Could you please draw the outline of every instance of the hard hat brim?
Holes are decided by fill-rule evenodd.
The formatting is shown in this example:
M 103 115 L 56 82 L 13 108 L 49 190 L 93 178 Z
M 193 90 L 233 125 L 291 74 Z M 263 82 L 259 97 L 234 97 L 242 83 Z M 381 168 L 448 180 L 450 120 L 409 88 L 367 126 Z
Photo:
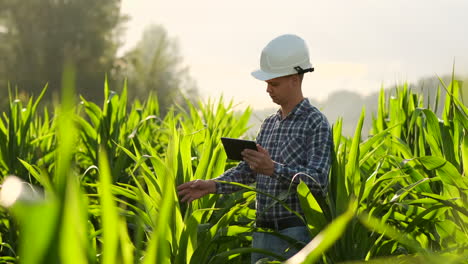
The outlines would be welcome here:
M 283 74 L 275 73 L 268 73 L 261 70 L 257 70 L 252 72 L 251 71 L 251 75 L 255 78 L 262 81 L 265 81 L 288 75 L 290 75 L 290 73 Z

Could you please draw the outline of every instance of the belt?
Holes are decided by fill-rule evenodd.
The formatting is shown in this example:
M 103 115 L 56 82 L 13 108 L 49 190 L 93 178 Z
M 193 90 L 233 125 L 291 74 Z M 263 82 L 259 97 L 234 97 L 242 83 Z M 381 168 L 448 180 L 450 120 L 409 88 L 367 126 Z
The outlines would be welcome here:
M 296 217 L 292 217 L 288 218 L 283 219 L 266 221 L 262 220 L 257 220 L 256 223 L 256 227 L 273 229 L 279 231 L 287 228 L 300 226 L 304 226 L 306 225 L 300 218 Z

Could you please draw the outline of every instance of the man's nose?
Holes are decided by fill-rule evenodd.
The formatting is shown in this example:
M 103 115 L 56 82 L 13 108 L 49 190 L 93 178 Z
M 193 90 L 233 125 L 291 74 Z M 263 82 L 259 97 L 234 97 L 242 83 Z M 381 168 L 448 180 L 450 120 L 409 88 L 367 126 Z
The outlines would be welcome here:
M 271 93 L 271 85 L 267 84 L 267 88 L 266 91 L 267 93 Z

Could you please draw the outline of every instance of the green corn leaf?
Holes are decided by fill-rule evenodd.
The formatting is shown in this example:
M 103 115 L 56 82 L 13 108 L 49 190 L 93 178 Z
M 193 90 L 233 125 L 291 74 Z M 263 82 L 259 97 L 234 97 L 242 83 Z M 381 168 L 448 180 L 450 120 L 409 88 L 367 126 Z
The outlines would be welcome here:
M 430 192 L 431 192 L 431 188 L 428 182 L 425 181 L 426 178 L 417 170 L 413 167 L 413 163 L 417 163 L 412 160 L 408 161 L 405 160 L 401 169 L 404 173 L 409 175 L 413 181 L 414 182 L 418 182 L 418 184 L 413 184 L 417 191 Z
M 373 172 L 371 174 L 366 180 L 364 186 L 362 194 L 361 192 L 359 198 L 359 202 L 363 202 L 364 200 L 369 198 L 369 194 L 372 188 L 376 183 L 377 179 L 377 176 L 382 165 L 382 162 L 381 162 L 376 166 L 376 170 Z
M 419 108 L 413 112 L 412 117 L 410 123 L 410 129 L 414 129 L 416 121 L 418 116 L 423 115 L 424 115 L 426 119 L 424 124 L 425 124 L 426 137 L 428 137 L 432 138 L 435 142 L 437 147 L 438 147 L 437 151 L 439 151 L 436 153 L 441 153 L 443 143 L 442 136 L 440 129 L 439 120 L 435 114 L 431 111 L 427 109 L 423 109 Z
M 163 197 L 162 197 L 158 216 L 156 225 L 158 228 L 158 230 L 153 231 L 148 245 L 148 249 L 144 258 L 144 264 L 151 263 L 159 263 L 163 264 L 167 263 L 171 263 L 171 247 L 172 235 L 173 235 L 169 226 L 173 219 L 171 215 L 172 214 L 171 209 L 175 206 L 172 193 L 174 190 L 169 187 L 163 191 Z M 163 176 L 163 180 L 162 184 L 169 184 L 169 179 L 171 179 L 167 176 Z M 160 173 L 171 173 L 168 171 L 160 171 Z
M 121 218 L 119 221 L 118 225 L 119 229 L 117 231 L 121 236 L 120 243 L 121 241 L 121 245 L 120 256 L 115 260 L 119 260 L 124 264 L 131 264 L 135 263 L 134 260 L 134 254 L 135 248 L 129 236 L 128 231 L 127 224 L 125 220 Z
M 101 206 L 102 215 L 103 243 L 102 255 L 103 255 L 102 263 L 106 264 L 115 263 L 115 260 L 118 254 L 118 245 L 119 239 L 117 230 L 119 221 L 118 210 L 114 200 L 114 197 L 111 190 L 112 188 L 112 177 L 107 159 L 107 156 L 104 150 L 102 150 L 99 159 L 99 173 L 100 171 L 99 195 Z
M 372 147 L 377 143 L 381 144 L 384 140 L 389 134 L 389 132 L 395 127 L 393 126 L 383 130 L 382 130 L 377 134 L 373 136 L 372 136 L 360 144 L 360 149 L 361 155 L 364 155 L 369 152 Z
M 297 188 L 297 191 L 301 206 L 305 215 L 307 221 L 307 225 L 310 231 L 311 237 L 313 237 L 319 233 L 327 224 L 327 221 L 324 213 L 318 202 L 316 200 L 310 190 L 305 183 L 301 181 Z
M 34 204 L 24 204 L 18 203 L 11 209 L 20 226 L 22 237 L 27 238 L 22 240 L 19 246 L 19 250 L 18 255 L 21 256 L 21 263 L 31 264 L 36 263 L 47 263 L 56 264 L 60 263 L 58 256 L 58 246 L 53 238 L 56 237 L 57 228 L 59 216 L 59 204 L 57 200 L 53 199 L 41 203 L 41 202 Z
M 175 263 L 189 263 L 195 250 L 198 246 L 197 239 L 197 229 L 198 225 L 202 223 L 202 217 L 205 211 L 212 209 L 200 209 L 195 211 L 191 214 L 185 217 L 184 230 L 181 235 L 179 245 L 179 251 L 176 257 Z
M 444 183 L 468 190 L 467 180 L 459 174 L 458 170 L 450 163 L 444 159 L 439 157 L 429 156 L 415 158 L 428 170 L 436 170 L 439 176 Z
M 95 128 L 99 127 L 101 122 L 101 118 L 103 114 L 102 110 L 95 104 L 91 102 L 86 101 L 83 97 L 80 97 L 82 103 L 85 107 L 84 109 L 88 117 Z
M 235 248 L 237 249 L 232 249 L 226 252 L 223 252 L 216 255 L 209 263 L 212 264 L 220 264 L 227 263 L 227 261 L 235 261 L 234 257 L 241 255 L 241 254 L 258 253 L 273 257 L 278 260 L 283 261 L 286 259 L 280 255 L 279 255 L 274 252 L 269 251 L 255 248 Z
M 60 250 L 62 263 L 72 263 L 83 264 L 88 263 L 89 253 L 93 251 L 89 245 L 88 234 L 88 228 L 87 201 L 81 192 L 79 185 L 78 178 L 68 180 L 65 201 L 65 209 L 63 213 L 63 223 L 60 234 Z
M 348 160 L 345 168 L 347 180 L 348 185 L 347 186 L 348 194 L 356 196 L 359 194 L 360 184 L 361 186 L 360 178 L 359 163 L 360 149 L 359 147 L 361 139 L 361 133 L 363 125 L 365 114 L 365 110 L 363 107 L 361 114 L 352 142 L 349 154 L 348 155 Z
M 410 233 L 424 225 L 425 221 L 431 223 L 442 215 L 450 208 L 442 204 L 436 204 L 432 206 L 421 212 L 415 217 L 413 219 L 408 226 L 405 231 L 406 233 Z
M 375 133 L 379 133 L 385 129 L 386 129 L 386 124 L 385 120 L 387 113 L 386 115 L 385 106 L 385 93 L 383 87 L 381 87 L 379 95 L 378 104 L 378 112 L 376 123 L 376 129 Z
M 461 146 L 461 150 L 463 169 L 463 175 L 467 175 L 468 173 L 468 133 L 465 133 L 464 137 L 463 135 L 463 138 Z
M 390 110 L 389 112 L 390 118 L 390 122 L 389 126 L 394 127 L 391 132 L 393 136 L 394 137 L 398 139 L 401 138 L 402 127 L 401 124 L 403 124 L 403 117 L 404 113 L 402 110 L 400 103 L 399 98 L 391 97 L 389 101 Z
M 328 195 L 333 197 L 331 198 L 332 202 L 331 207 L 334 207 L 333 214 L 334 217 L 338 215 L 343 213 L 346 209 L 346 201 L 350 198 L 350 193 L 346 187 L 348 181 L 346 177 L 346 168 L 347 148 L 349 143 L 345 143 L 342 152 L 337 152 L 336 157 L 333 163 L 333 168 L 330 179 L 331 187 L 331 193 Z
M 18 159 L 21 163 L 37 181 L 43 186 L 44 186 L 47 191 L 53 192 L 54 190 L 53 186 L 47 174 L 43 171 L 37 166 L 32 165 L 21 159 Z
M 417 240 L 415 240 L 406 234 L 399 231 L 395 228 L 391 226 L 376 218 L 362 212 L 358 217 L 359 221 L 364 225 L 370 230 L 377 233 L 382 234 L 389 238 L 397 241 L 401 243 L 416 252 L 427 253 L 430 252 L 421 246 Z
M 348 208 L 345 213 L 341 215 L 334 220 L 310 242 L 300 251 L 295 255 L 289 259 L 285 262 L 286 264 L 305 263 L 314 263 L 339 239 L 344 232 L 349 223 L 353 217 L 357 206 L 356 202 L 351 201 Z
M 428 178 L 424 178 L 399 190 L 391 199 L 390 202 L 395 202 L 404 198 L 411 190 L 424 183 L 430 181 L 430 179 Z

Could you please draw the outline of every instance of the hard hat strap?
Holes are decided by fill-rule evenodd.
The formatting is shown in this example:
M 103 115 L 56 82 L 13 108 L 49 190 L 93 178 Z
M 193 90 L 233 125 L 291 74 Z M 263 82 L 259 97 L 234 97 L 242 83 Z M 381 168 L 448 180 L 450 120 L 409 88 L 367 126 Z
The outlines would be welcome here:
M 303 69 L 302 67 L 298 66 L 294 67 L 294 69 L 299 73 L 297 74 L 302 74 L 308 72 L 313 72 L 314 70 L 314 68 Z

